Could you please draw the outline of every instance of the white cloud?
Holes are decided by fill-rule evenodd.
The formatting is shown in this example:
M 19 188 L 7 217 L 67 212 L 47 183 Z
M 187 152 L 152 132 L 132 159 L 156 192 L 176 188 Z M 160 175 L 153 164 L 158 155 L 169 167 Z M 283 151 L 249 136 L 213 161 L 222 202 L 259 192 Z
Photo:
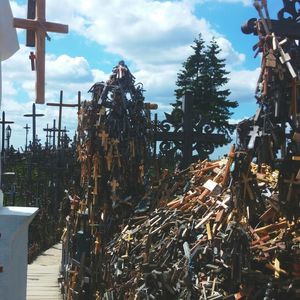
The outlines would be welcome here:
M 69 24 L 70 31 L 78 34 L 83 38 L 97 43 L 109 52 L 124 58 L 127 62 L 136 78 L 137 82 L 142 82 L 147 91 L 145 95 L 147 101 L 157 102 L 161 104 L 161 110 L 168 110 L 168 104 L 174 101 L 174 93 L 176 78 L 182 63 L 192 52 L 190 45 L 200 32 L 207 43 L 215 37 L 222 50 L 221 56 L 227 60 L 228 68 L 231 72 L 231 80 L 229 84 L 234 99 L 244 101 L 249 95 L 253 95 L 258 71 L 241 70 L 236 72 L 237 67 L 241 68 L 245 60 L 245 55 L 235 50 L 231 42 L 221 33 L 215 30 L 208 21 L 195 15 L 195 5 L 200 2 L 209 2 L 210 0 L 155 1 L 151 0 L 128 0 L 124 6 L 124 1 L 116 0 L 107 1 L 91 0 L 67 0 L 61 1 L 53 0 L 47 2 L 47 20 L 55 22 Z M 66 50 L 66 54 L 58 56 L 48 53 L 46 60 L 46 100 L 53 102 L 59 100 L 59 91 L 63 89 L 65 101 L 76 102 L 77 90 L 87 91 L 95 81 L 107 81 L 109 74 L 101 70 L 93 70 L 85 57 L 71 57 Z M 3 65 L 4 73 L 3 96 L 3 103 L 9 103 L 2 108 L 13 111 L 22 124 L 26 122 L 21 116 L 31 110 L 31 104 L 34 99 L 34 87 L 35 83 L 34 74 L 30 69 L 29 50 L 22 46 L 18 53 Z M 55 109 L 44 106 L 38 106 L 41 111 L 48 115 L 40 124 L 52 123 L 52 119 L 58 114 Z M 26 17 L 26 5 L 18 5 L 16 1 L 11 1 L 13 12 L 16 17 Z M 72 116 L 69 121 L 75 129 L 76 125 L 76 117 L 75 110 L 65 115 Z M 233 2 L 249 5 L 251 1 L 243 0 L 218 0 L 218 2 Z M 51 38 L 55 39 L 62 38 L 62 35 L 51 34 Z M 83 98 L 90 98 L 88 94 L 83 94 Z M 20 95 L 21 90 L 21 99 L 17 99 L 16 94 Z
M 217 2 L 224 3 L 241 3 L 246 6 L 250 6 L 253 2 L 253 0 L 217 0 Z M 199 0 L 196 2 L 200 3 L 211 2 L 215 2 L 215 0 Z
M 228 84 L 228 86 L 232 92 L 232 96 L 234 97 L 236 101 L 241 102 L 253 101 L 258 77 L 260 72 L 260 68 L 258 68 L 254 70 L 249 70 L 231 71 L 230 80 Z
M 25 139 L 23 126 L 27 123 L 31 126 L 31 119 L 22 117 L 24 114 L 32 112 L 32 102 L 35 96 L 35 72 L 32 72 L 29 59 L 27 59 L 29 50 L 22 44 L 20 50 L 13 56 L 3 63 L 3 98 L 2 109 L 6 111 L 7 117 L 16 122 L 12 126 L 12 136 L 15 145 L 24 145 Z M 77 91 L 83 91 L 82 96 L 82 100 L 91 98 L 86 92 L 95 81 L 98 71 L 91 69 L 86 59 L 82 57 L 71 57 L 67 55 L 56 56 L 54 55 L 46 55 L 46 102 L 59 102 L 60 89 L 64 91 L 64 103 L 77 103 Z M 37 132 L 40 137 L 45 137 L 43 130 L 47 123 L 52 127 L 53 119 L 58 117 L 58 109 L 44 105 L 37 105 L 37 112 L 45 114 L 44 118 L 38 118 L 37 123 Z M 72 130 L 72 136 L 77 124 L 77 120 L 76 109 L 63 108 L 63 125 Z

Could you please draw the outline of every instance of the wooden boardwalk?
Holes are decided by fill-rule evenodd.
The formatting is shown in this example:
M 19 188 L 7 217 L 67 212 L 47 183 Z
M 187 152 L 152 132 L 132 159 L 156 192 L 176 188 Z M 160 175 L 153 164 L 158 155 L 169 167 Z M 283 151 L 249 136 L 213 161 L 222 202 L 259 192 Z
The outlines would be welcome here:
M 61 244 L 57 244 L 40 255 L 32 264 L 28 265 L 27 284 L 27 300 L 62 300 L 62 296 L 60 292 L 58 282 L 57 280 L 59 272 L 59 268 L 61 259 Z

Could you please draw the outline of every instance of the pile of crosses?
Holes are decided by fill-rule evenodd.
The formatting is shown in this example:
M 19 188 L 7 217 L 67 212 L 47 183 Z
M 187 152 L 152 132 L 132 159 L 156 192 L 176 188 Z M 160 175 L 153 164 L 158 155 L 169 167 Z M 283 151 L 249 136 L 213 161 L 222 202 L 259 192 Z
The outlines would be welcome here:
M 259 42 L 253 48 L 262 54 L 262 70 L 257 84 L 256 97 L 259 107 L 255 116 L 238 124 L 237 133 L 237 145 L 232 147 L 227 159 L 215 162 L 201 161 L 171 175 L 166 172 L 157 186 L 150 185 L 139 203 L 125 192 L 131 185 L 124 180 L 123 164 L 134 162 L 135 170 L 144 170 L 141 163 L 146 157 L 135 157 L 131 145 L 121 113 L 113 113 L 116 102 L 120 111 L 127 111 L 123 95 L 135 95 L 134 91 L 126 88 L 120 82 L 132 83 L 132 76 L 126 76 L 127 67 L 120 64 L 107 84 L 98 84 L 93 87 L 93 100 L 86 105 L 81 114 L 80 125 L 82 129 L 79 150 L 82 169 L 82 185 L 85 191 L 84 196 L 68 195 L 72 207 L 64 239 L 64 285 L 67 299 L 251 299 L 300 299 L 300 228 L 299 224 L 300 208 L 300 96 L 298 79 L 300 68 L 299 31 L 299 13 L 296 8 L 300 1 L 283 1 L 284 7 L 279 13 L 279 20 L 270 20 L 266 1 L 254 1 L 260 19 L 251 19 L 243 28 L 244 33 L 253 33 L 259 36 Z M 147 136 L 146 120 L 135 125 Z M 142 183 L 142 174 L 135 171 L 136 183 Z M 121 150 L 131 154 L 125 162 Z M 116 149 L 114 142 L 116 132 L 120 133 Z M 118 166 L 118 174 L 113 172 L 113 165 Z M 131 208 L 119 212 L 118 207 Z M 290 13 L 290 19 L 283 18 Z M 124 145 L 120 142 L 124 135 Z M 117 86 L 119 94 L 113 89 Z
M 71 191 L 67 194 L 65 205 L 70 207 L 70 213 L 67 219 L 67 229 L 63 237 L 63 275 L 66 287 L 65 292 L 67 299 L 75 299 L 78 294 L 89 299 L 92 290 L 96 290 L 98 285 L 102 283 L 102 269 L 103 247 L 110 239 L 112 234 L 118 230 L 120 224 L 131 215 L 136 204 L 140 202 L 144 193 L 145 161 L 146 157 L 150 157 L 150 121 L 145 107 L 142 84 L 136 84 L 135 79 L 124 62 L 120 61 L 118 65 L 114 68 L 112 74 L 107 82 L 96 83 L 90 90 L 92 94 L 92 101 L 83 101 L 78 118 L 78 137 L 77 152 L 79 161 L 81 165 L 81 175 L 80 180 L 81 192 L 77 194 Z M 82 275 L 86 278 L 84 283 L 77 278 Z M 85 270 L 89 270 L 87 275 Z
M 238 161 L 233 148 L 227 159 L 214 162 L 205 161 L 192 164 L 188 170 L 163 177 L 160 186 L 151 190 L 147 196 L 158 199 L 157 208 L 147 213 L 136 213 L 124 226 L 121 232 L 115 235 L 105 249 L 105 258 L 102 265 L 102 274 L 106 289 L 101 299 L 297 299 L 300 295 L 300 237 L 299 226 L 296 221 L 289 221 L 280 213 L 277 187 L 278 171 L 272 171 L 270 167 L 263 165 L 261 172 L 258 172 L 258 166 L 252 163 L 249 172 L 251 179 L 243 192 L 260 199 L 261 204 L 241 214 L 237 208 L 240 204 L 233 188 L 229 174 L 230 170 Z M 256 214 L 256 221 L 250 216 Z M 167 190 L 169 195 L 164 194 Z
M 252 33 L 259 36 L 259 42 L 252 48 L 256 50 L 256 55 L 261 53 L 262 57 L 261 64 L 261 72 L 258 80 L 255 97 L 259 106 L 254 117 L 243 121 L 238 125 L 240 168 L 239 174 L 235 177 L 237 189 L 244 188 L 247 178 L 246 173 L 251 160 L 256 159 L 260 167 L 264 163 L 280 170 L 278 185 L 280 210 L 291 220 L 300 216 L 300 139 L 300 83 L 299 79 L 300 71 L 300 49 L 299 45 L 300 35 L 300 25 L 298 21 L 300 12 L 297 8 L 300 2 L 295 1 L 283 1 L 284 6 L 278 13 L 279 20 L 270 20 L 266 1 L 254 1 L 254 5 L 259 14 L 259 19 L 250 19 L 242 28 L 243 32 L 248 34 Z M 242 202 L 246 203 L 254 199 L 241 197 Z

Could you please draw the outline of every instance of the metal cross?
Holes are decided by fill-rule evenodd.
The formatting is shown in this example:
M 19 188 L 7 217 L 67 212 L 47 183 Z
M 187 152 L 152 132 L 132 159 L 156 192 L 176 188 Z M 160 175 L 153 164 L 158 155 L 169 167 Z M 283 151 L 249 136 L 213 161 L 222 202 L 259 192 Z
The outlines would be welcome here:
M 24 117 L 31 117 L 32 119 L 32 135 L 33 133 L 32 140 L 32 144 L 33 148 L 36 147 L 36 117 L 41 117 L 45 115 L 43 114 L 37 114 L 36 111 L 35 103 L 33 103 L 32 109 L 32 113 L 30 114 L 24 114 Z
M 27 123 L 25 127 L 22 127 L 26 130 L 26 134 L 25 149 L 25 153 L 27 151 L 28 143 L 28 133 L 30 128 Z
M 226 143 L 226 139 L 225 135 L 221 134 L 213 133 L 203 133 L 200 131 L 195 131 L 193 127 L 193 97 L 191 92 L 186 92 L 186 94 L 183 98 L 182 103 L 183 116 L 181 130 L 179 131 L 158 131 L 159 127 L 157 118 L 157 114 L 155 114 L 154 135 L 154 158 L 156 155 L 156 142 L 158 141 L 167 142 L 171 141 L 176 142 L 181 142 L 181 147 L 177 150 L 181 150 L 182 154 L 182 168 L 186 167 L 192 162 L 193 154 L 193 144 L 199 142 L 203 142 L 207 141 L 212 142 Z M 168 119 L 168 114 L 166 114 L 167 118 L 167 123 L 173 125 Z M 205 124 L 202 125 L 205 126 Z
M 36 103 L 44 104 L 45 100 L 45 37 L 48 37 L 47 32 L 68 33 L 68 26 L 61 24 L 49 22 L 46 21 L 46 0 L 40 0 L 36 1 L 28 0 L 28 6 L 29 18 L 27 19 L 14 18 L 14 27 L 21 28 L 29 30 L 34 31 L 36 52 Z M 34 11 L 35 19 L 32 19 Z
M 59 107 L 59 111 L 58 128 L 58 147 L 62 146 L 61 145 L 61 135 L 62 129 L 61 131 L 62 113 L 62 108 L 65 107 L 78 107 L 78 112 L 80 108 L 81 96 L 80 92 L 78 92 L 78 100 L 77 104 L 64 104 L 63 101 L 63 91 L 60 91 L 60 102 L 58 103 L 47 103 L 48 106 L 57 106 Z
M 56 127 L 56 121 L 54 118 L 53 123 L 53 128 L 52 128 L 49 130 L 53 133 L 52 138 L 52 142 L 53 140 L 52 145 L 54 150 L 55 148 L 55 134 L 58 130 Z

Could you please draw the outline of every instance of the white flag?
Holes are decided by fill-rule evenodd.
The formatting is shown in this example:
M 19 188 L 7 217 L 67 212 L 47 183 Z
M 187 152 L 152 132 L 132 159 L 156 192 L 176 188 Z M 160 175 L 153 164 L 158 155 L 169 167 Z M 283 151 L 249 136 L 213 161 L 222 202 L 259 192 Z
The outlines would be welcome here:
M 9 0 L 0 0 L 0 104 L 1 100 L 2 91 L 1 87 L 2 85 L 1 72 L 1 62 L 7 59 L 15 53 L 19 49 L 19 45 L 16 30 L 13 26 L 13 17 L 10 5 Z

